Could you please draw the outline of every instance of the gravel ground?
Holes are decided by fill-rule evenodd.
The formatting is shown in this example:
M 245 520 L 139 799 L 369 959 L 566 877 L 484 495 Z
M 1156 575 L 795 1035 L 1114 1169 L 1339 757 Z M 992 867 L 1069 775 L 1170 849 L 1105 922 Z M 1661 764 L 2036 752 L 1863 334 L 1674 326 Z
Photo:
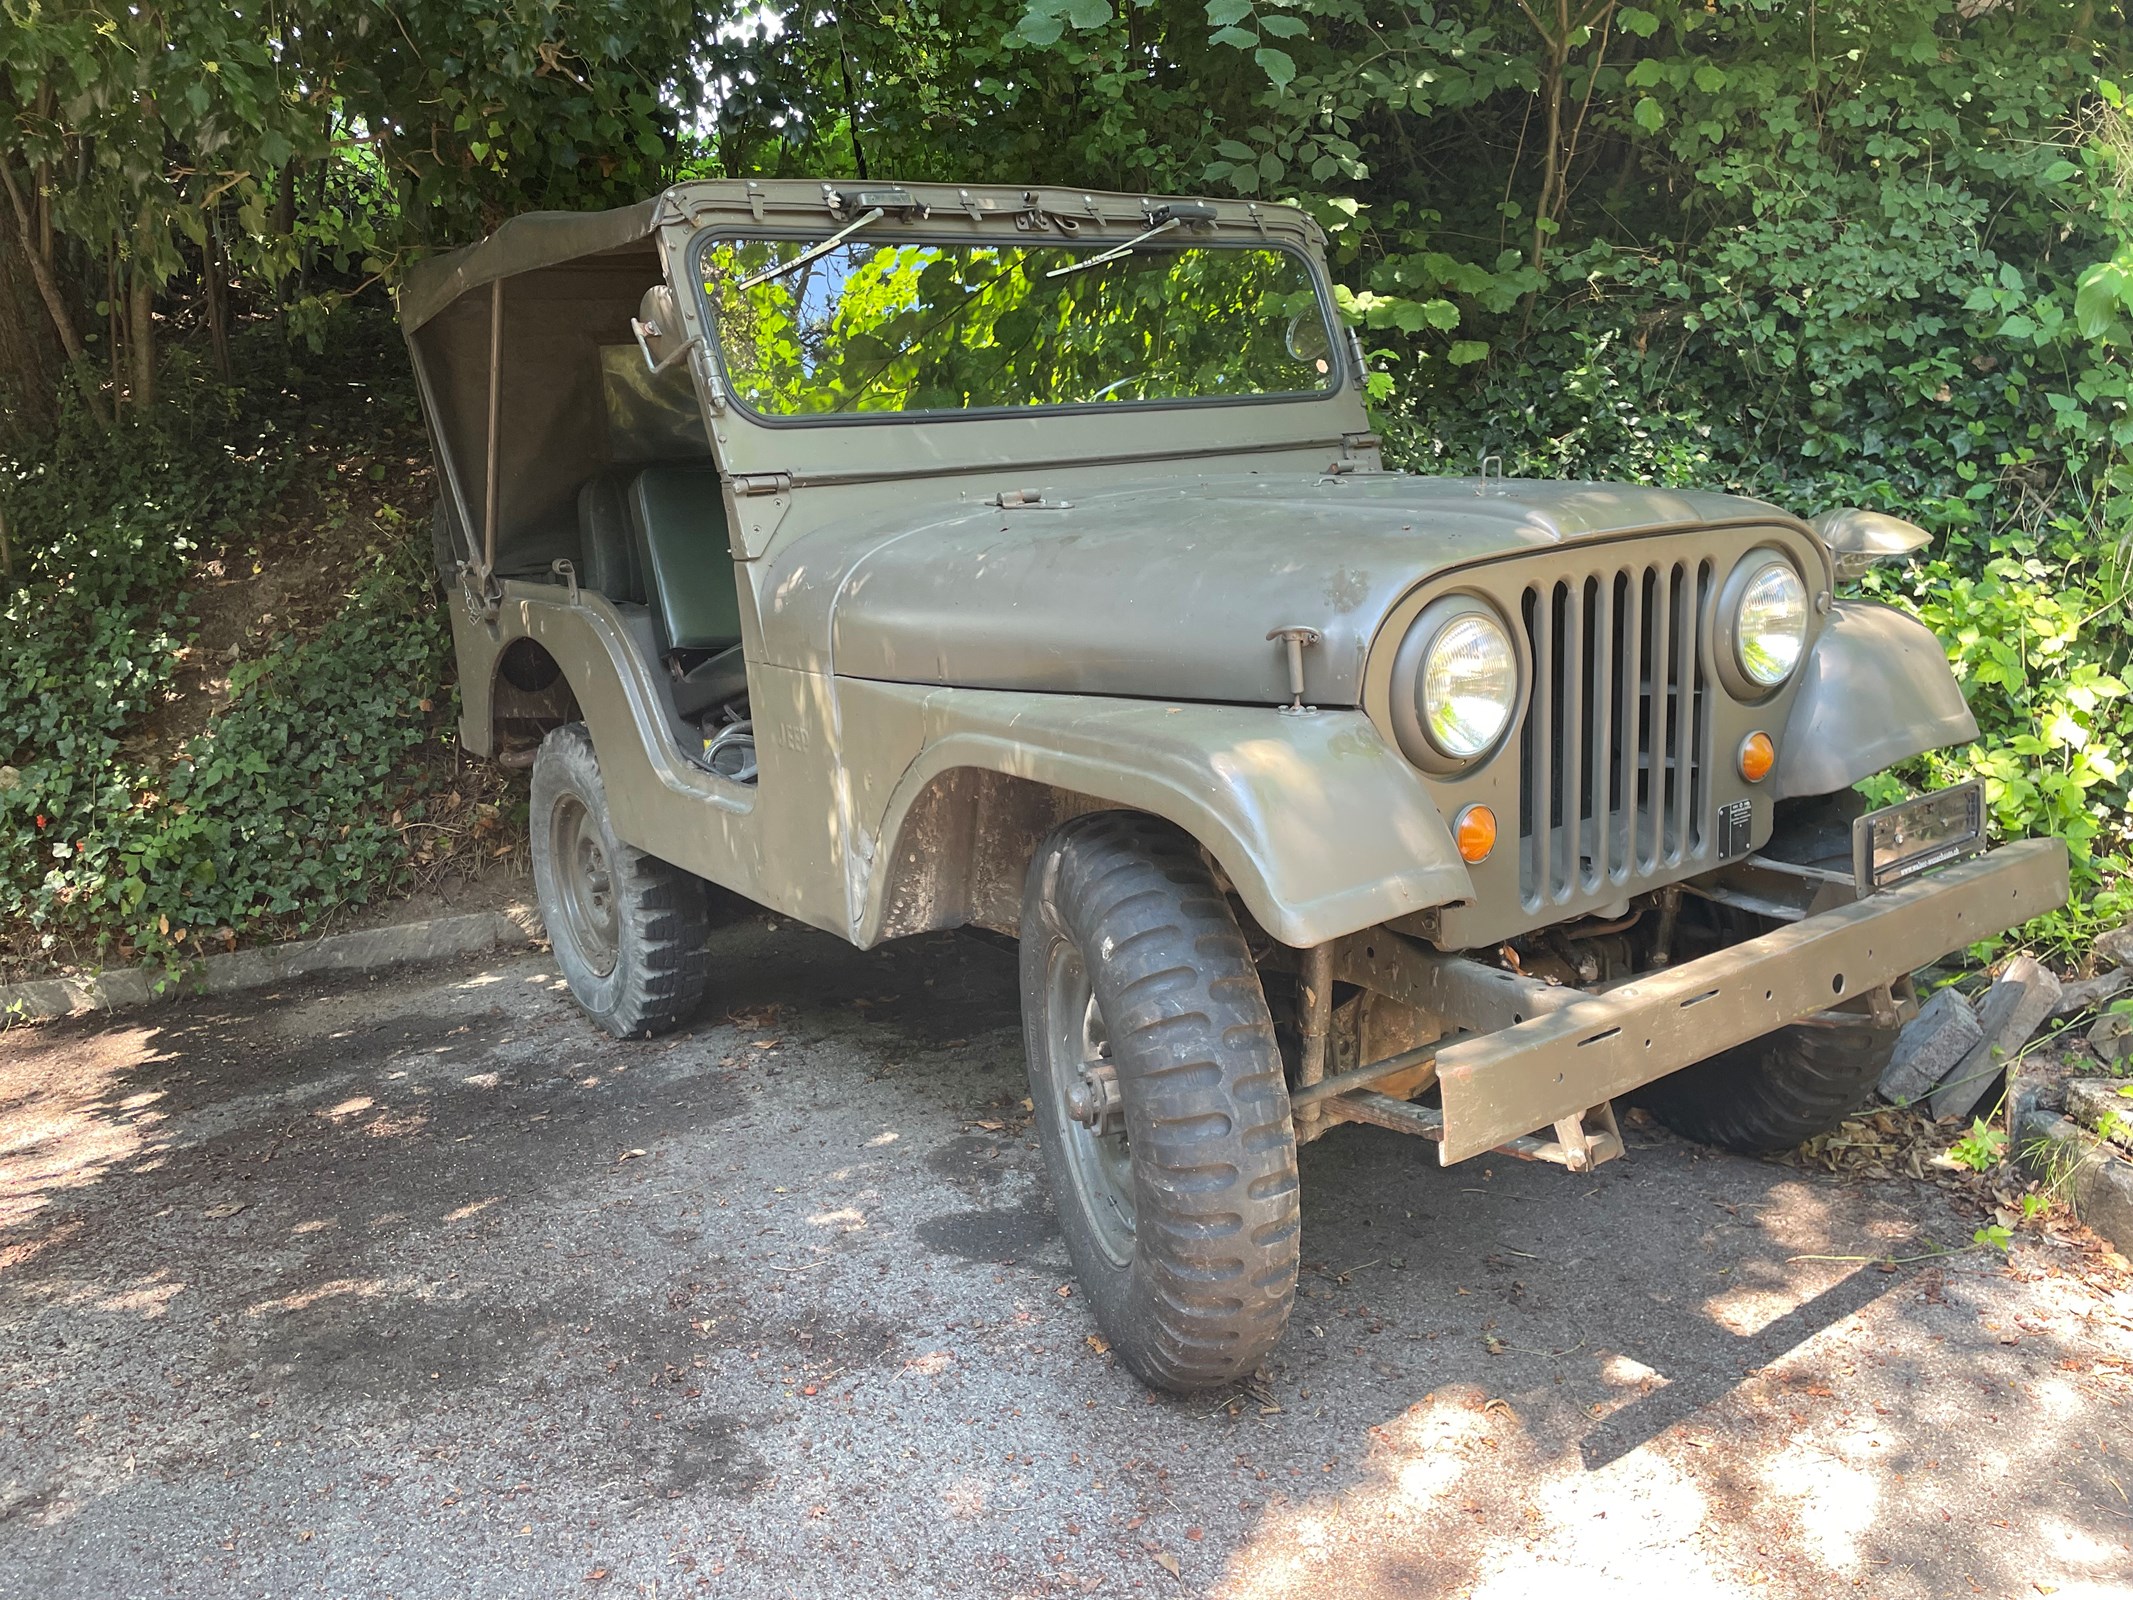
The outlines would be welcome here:
M 1559 1596 L 2128 1595 L 2133 1583 L 2133 1291 L 2095 1252 L 2049 1237 L 1883 1269 L 1860 1258 L 1921 1256 L 1971 1233 L 1928 1186 L 1828 1179 L 1631 1130 L 1631 1156 L 1585 1177 L 1493 1159 L 1443 1171 L 1395 1134 L 1344 1128 L 1304 1152 L 1305 1272 L 1292 1332 L 1255 1386 L 1190 1401 L 1150 1395 L 1107 1354 L 1072 1286 L 1025 1115 L 1012 957 L 980 939 L 939 936 L 863 955 L 799 927 L 739 912 L 714 937 L 723 976 L 701 1023 L 678 1039 L 617 1045 L 579 1021 L 544 957 L 237 997 L 0 1035 L 0 1596 L 1123 1595 Z

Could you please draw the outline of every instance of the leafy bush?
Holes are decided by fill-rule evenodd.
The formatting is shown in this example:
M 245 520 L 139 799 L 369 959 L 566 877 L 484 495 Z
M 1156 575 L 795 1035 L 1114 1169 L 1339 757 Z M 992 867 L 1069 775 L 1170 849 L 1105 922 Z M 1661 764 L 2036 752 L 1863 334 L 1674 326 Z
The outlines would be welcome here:
M 195 395 L 191 415 L 218 425 L 188 437 L 136 425 L 110 437 L 71 433 L 45 460 L 16 464 L 0 491 L 27 568 L 0 610 L 0 920 L 19 956 L 30 948 L 181 957 L 210 934 L 226 942 L 262 923 L 302 930 L 332 907 L 363 900 L 390 885 L 409 854 L 404 825 L 423 814 L 414 756 L 450 716 L 448 634 L 432 599 L 426 549 L 403 512 L 382 504 L 339 611 L 309 637 L 283 632 L 228 668 L 227 700 L 198 731 L 167 749 L 154 736 L 198 627 L 188 588 L 208 547 L 248 561 L 257 536 L 336 421 L 330 401 L 297 427 L 286 422 L 289 374 L 276 362 L 246 391 Z M 380 330 L 352 319 L 323 366 L 341 376 Z

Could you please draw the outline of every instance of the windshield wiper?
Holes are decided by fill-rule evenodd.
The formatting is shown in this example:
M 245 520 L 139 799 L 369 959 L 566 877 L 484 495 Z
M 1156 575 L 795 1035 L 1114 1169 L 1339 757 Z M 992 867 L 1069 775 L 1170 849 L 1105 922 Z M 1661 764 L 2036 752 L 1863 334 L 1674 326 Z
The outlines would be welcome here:
M 1047 272 L 1046 279 L 1055 279 L 1098 267 L 1130 255 L 1149 240 L 1177 228 L 1193 224 L 1213 226 L 1220 215 L 1214 203 L 1201 201 L 1181 201 L 1166 203 L 1148 214 L 1152 226 L 1137 236 L 1107 251 Z
M 733 287 L 738 292 L 795 273 L 832 252 L 848 238 L 887 215 L 885 208 L 877 206 L 868 210 L 838 232 L 788 262 L 770 267 L 740 280 Z
M 1132 239 L 1105 252 L 1047 271 L 1045 275 L 1047 279 L 1055 279 L 1093 269 L 1132 254 L 1147 241 L 1183 225 L 1183 219 L 1171 216 Z

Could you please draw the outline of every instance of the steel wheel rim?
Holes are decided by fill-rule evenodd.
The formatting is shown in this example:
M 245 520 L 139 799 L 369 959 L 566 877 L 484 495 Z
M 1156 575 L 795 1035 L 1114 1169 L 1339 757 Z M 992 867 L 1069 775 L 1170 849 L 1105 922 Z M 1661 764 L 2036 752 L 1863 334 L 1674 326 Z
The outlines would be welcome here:
M 1066 1181 L 1103 1254 L 1116 1268 L 1128 1267 L 1134 1255 L 1136 1227 L 1130 1143 L 1124 1130 L 1100 1136 L 1072 1114 L 1067 1100 L 1089 1063 L 1110 1061 L 1108 1037 L 1087 970 L 1077 949 L 1063 940 L 1054 945 L 1048 965 L 1046 992 L 1047 1088 L 1061 1133 Z
M 616 964 L 619 942 L 619 914 L 614 892 L 612 869 L 602 835 L 588 808 L 573 794 L 558 799 L 551 818 L 551 842 L 558 898 L 569 937 L 587 966 L 599 977 L 609 976 Z

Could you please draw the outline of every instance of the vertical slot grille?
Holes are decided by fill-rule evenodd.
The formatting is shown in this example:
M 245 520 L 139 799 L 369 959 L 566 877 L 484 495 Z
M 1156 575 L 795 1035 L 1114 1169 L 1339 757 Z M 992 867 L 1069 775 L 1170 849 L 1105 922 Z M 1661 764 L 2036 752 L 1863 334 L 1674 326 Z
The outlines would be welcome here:
M 1709 560 L 1629 565 L 1529 584 L 1521 600 L 1532 665 L 1531 699 L 1521 735 L 1520 804 L 1521 893 L 1528 911 L 1621 893 L 1625 887 L 1705 854 L 1710 836 L 1708 653 L 1703 638 L 1715 568 Z

